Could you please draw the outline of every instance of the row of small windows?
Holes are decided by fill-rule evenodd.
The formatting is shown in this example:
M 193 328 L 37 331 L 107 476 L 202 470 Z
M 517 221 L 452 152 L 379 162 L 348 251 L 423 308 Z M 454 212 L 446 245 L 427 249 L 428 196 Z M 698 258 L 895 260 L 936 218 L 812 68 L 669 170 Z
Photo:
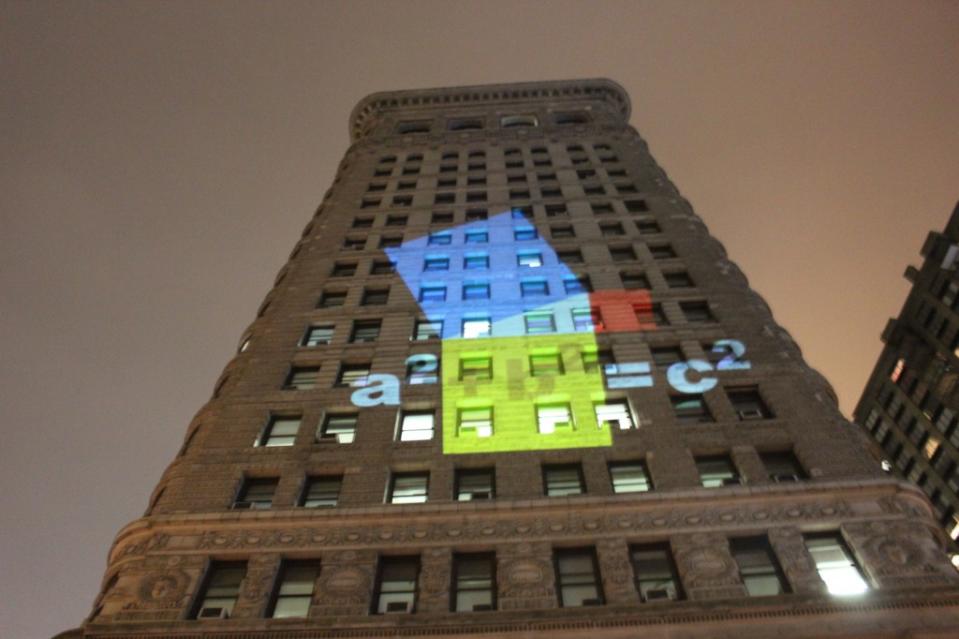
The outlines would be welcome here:
M 565 203 L 543 204 L 543 210 L 547 218 L 569 218 L 569 210 Z M 641 234 L 661 233 L 661 229 L 655 219 L 638 219 L 634 222 Z M 486 221 L 489 216 L 487 208 L 473 208 L 465 209 L 464 222 Z M 628 200 L 623 203 L 627 212 L 638 215 L 649 212 L 649 208 L 644 200 Z M 450 211 L 433 211 L 430 218 L 430 224 L 448 224 L 454 222 L 454 213 Z M 530 220 L 534 218 L 534 207 L 527 205 L 513 206 L 512 218 Z M 373 229 L 375 217 L 371 215 L 361 215 L 353 219 L 352 229 Z M 384 221 L 384 227 L 406 227 L 410 216 L 389 214 Z M 590 206 L 594 215 L 599 216 L 616 213 L 611 203 L 591 202 Z
M 606 171 L 606 176 L 611 181 L 602 183 L 596 170 L 591 168 L 581 168 L 576 170 L 576 175 L 581 183 L 581 187 L 586 195 L 601 195 L 606 193 L 606 187 L 612 187 L 612 194 L 626 195 L 638 193 L 639 189 L 634 184 L 619 179 L 627 176 L 625 170 L 614 169 Z M 455 175 L 437 177 L 435 188 L 454 188 L 458 186 L 487 186 L 487 178 L 485 174 L 475 174 L 475 172 L 485 169 L 485 165 L 471 165 L 467 166 L 471 173 L 461 179 Z M 539 186 L 542 197 L 558 197 L 562 194 L 552 183 L 559 183 L 556 172 L 535 172 L 534 175 Z M 397 192 L 433 188 L 433 184 L 429 181 L 421 187 L 415 176 L 419 176 L 419 171 L 410 171 L 412 179 L 398 179 L 395 188 Z M 506 175 L 506 184 L 511 188 L 528 186 L 530 180 L 526 172 L 509 171 Z M 375 194 L 387 191 L 389 184 L 385 181 L 376 181 L 368 183 L 367 192 Z M 456 166 L 444 166 L 439 168 L 441 173 L 455 172 Z M 510 199 L 522 199 L 522 195 L 514 198 L 512 190 Z M 371 201 L 366 207 L 375 205 Z M 530 197 L 527 192 L 526 199 Z
M 542 466 L 542 494 L 547 497 L 568 497 L 588 494 L 581 464 L 548 464 Z M 415 504 L 428 502 L 430 472 L 393 472 L 388 479 L 384 500 L 385 504 Z M 306 476 L 293 506 L 308 508 L 331 508 L 338 506 L 343 480 L 342 475 Z M 452 497 L 454 501 L 492 500 L 496 498 L 495 472 L 493 468 L 456 469 Z M 654 485 L 646 464 L 641 461 L 612 462 L 608 466 L 610 486 L 614 495 L 654 491 Z M 693 457 L 702 487 L 715 488 L 741 485 L 746 482 L 729 455 Z M 279 477 L 247 477 L 243 481 L 231 508 L 260 510 L 273 508 Z M 791 451 L 758 453 L 769 482 L 788 483 L 807 480 L 808 476 Z M 422 439 L 417 430 L 410 430 L 413 439 Z M 413 423 L 412 428 L 426 425 Z
M 565 150 L 572 157 L 582 157 L 586 155 L 589 149 L 581 143 L 566 144 Z M 598 155 L 611 160 L 613 151 L 610 144 L 603 142 L 591 145 L 592 150 Z M 464 157 L 460 151 L 453 149 L 447 149 L 440 153 L 440 160 L 446 162 L 458 162 Z M 482 149 L 473 149 L 465 151 L 465 157 L 469 162 L 485 161 L 488 153 Z M 514 159 L 522 157 L 525 149 L 517 146 L 508 146 L 503 151 L 503 157 L 509 159 Z M 424 161 L 424 154 L 419 152 L 409 152 L 404 159 L 405 165 L 415 165 Z M 542 145 L 536 145 L 528 148 L 529 155 L 536 157 L 542 157 L 549 155 L 549 149 Z M 394 155 L 386 155 L 378 159 L 378 166 L 392 166 L 398 162 L 398 157 Z
M 445 122 L 445 130 L 453 132 L 461 132 L 487 129 L 487 122 L 485 117 L 475 117 L 458 117 L 448 118 Z M 536 114 L 513 114 L 500 116 L 498 122 L 500 128 L 534 128 L 540 126 L 540 119 Z M 576 125 L 583 125 L 589 123 L 591 118 L 587 111 L 573 111 L 571 112 L 553 113 L 549 115 L 551 124 L 559 126 Z M 397 134 L 405 135 L 429 133 L 434 129 L 434 122 L 430 120 L 412 120 L 398 122 L 395 130 Z
M 451 612 L 480 612 L 496 610 L 498 606 L 497 558 L 494 552 L 453 553 L 449 591 L 449 603 Z M 553 549 L 553 566 L 558 606 L 565 608 L 605 605 L 606 599 L 595 547 Z M 685 594 L 670 542 L 631 544 L 629 552 L 633 584 L 642 603 L 682 600 Z M 369 614 L 411 614 L 417 611 L 422 568 L 420 555 L 379 556 Z M 729 548 L 747 597 L 775 596 L 790 593 L 790 587 L 773 546 L 766 535 L 729 538 Z M 839 531 L 803 534 L 804 546 L 818 573 L 830 593 L 841 596 L 861 594 L 869 589 L 862 571 Z M 317 594 L 317 585 L 321 571 L 321 560 L 283 560 L 272 588 L 266 616 L 273 618 L 308 617 Z M 191 616 L 196 619 L 228 619 L 240 596 L 247 570 L 246 561 L 214 562 L 210 566 Z
M 639 193 L 637 187 L 631 183 L 617 182 L 610 185 L 613 191 L 609 192 L 602 184 L 585 185 L 581 187 L 585 196 L 628 195 Z M 510 187 L 508 191 L 508 199 L 512 201 L 535 199 L 533 193 L 528 187 L 517 188 Z M 434 193 L 432 204 L 455 204 L 458 199 L 456 191 Z M 552 187 L 541 186 L 536 197 L 546 199 L 564 197 L 562 189 L 558 186 Z M 487 202 L 487 191 L 467 191 L 460 200 L 469 203 L 478 203 Z M 413 195 L 396 194 L 391 197 L 389 205 L 393 207 L 409 207 L 413 205 Z M 361 200 L 360 209 L 366 209 L 384 206 L 384 198 L 366 197 Z M 486 186 L 486 178 L 469 177 L 466 186 Z M 594 205 L 594 213 L 612 213 L 611 204 Z M 439 180 L 437 186 L 441 188 L 456 187 L 456 179 Z M 407 183 L 401 182 L 398 187 L 402 190 L 415 188 L 415 183 Z M 385 190 L 385 185 L 371 185 L 370 192 Z M 525 177 L 510 180 L 510 184 L 525 182 Z M 569 197 L 577 197 L 573 192 Z

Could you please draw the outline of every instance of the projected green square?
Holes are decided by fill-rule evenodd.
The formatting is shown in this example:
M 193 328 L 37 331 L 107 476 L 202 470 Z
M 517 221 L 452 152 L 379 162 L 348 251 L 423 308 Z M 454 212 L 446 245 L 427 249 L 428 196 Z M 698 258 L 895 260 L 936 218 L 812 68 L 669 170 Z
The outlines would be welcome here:
M 598 367 L 585 368 L 583 353 L 596 353 L 596 342 L 594 333 L 560 334 L 472 339 L 447 339 L 442 341 L 443 381 L 443 449 L 445 454 L 461 454 L 611 446 L 612 438 L 609 428 L 598 424 L 593 404 L 605 401 L 603 376 Z M 485 363 L 491 361 L 491 374 Z

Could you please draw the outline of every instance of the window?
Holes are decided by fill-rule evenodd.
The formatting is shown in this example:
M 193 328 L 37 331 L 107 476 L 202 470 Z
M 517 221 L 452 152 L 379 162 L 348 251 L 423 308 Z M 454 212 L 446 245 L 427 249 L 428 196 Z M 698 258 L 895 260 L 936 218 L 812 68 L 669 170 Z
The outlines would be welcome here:
M 643 220 L 636 221 L 636 226 L 640 234 L 646 235 L 649 234 L 657 234 L 663 232 L 657 221 Z
M 789 591 L 775 555 L 765 535 L 757 537 L 739 538 L 730 540 L 731 553 L 739 569 L 740 576 L 749 596 L 753 597 L 778 595 Z
M 609 464 L 609 471 L 613 492 L 617 494 L 640 492 L 646 492 L 650 491 L 652 487 L 648 472 L 645 465 L 640 462 L 618 462 Z
M 487 198 L 485 191 L 472 191 L 466 193 L 466 202 L 485 202 Z M 472 164 L 469 168 L 471 169 L 480 168 L 486 168 L 483 166 L 474 167 Z
M 568 210 L 564 204 L 547 204 L 545 207 L 545 212 L 547 217 L 551 218 L 558 217 L 564 217 L 568 216 Z M 555 238 L 555 232 L 554 235 Z
M 457 469 L 455 473 L 455 485 L 454 492 L 456 501 L 465 501 L 493 499 L 495 495 L 494 484 L 494 473 L 492 469 Z
M 470 553 L 472 554 L 455 554 L 453 558 L 453 582 L 454 590 L 451 603 L 453 612 L 474 611 L 486 611 L 495 609 L 495 556 L 491 554 Z
M 321 428 L 318 434 L 318 440 L 323 441 L 335 441 L 339 444 L 348 444 L 353 442 L 355 437 L 356 427 L 358 418 L 356 414 L 328 414 L 325 419 Z
M 568 225 L 555 225 L 550 227 L 551 234 L 554 239 L 571 238 L 575 237 L 575 232 L 572 226 Z
M 483 244 L 488 243 L 489 238 L 488 231 L 482 230 L 480 231 L 469 231 L 465 233 L 464 240 L 466 244 Z
M 710 323 L 716 321 L 707 303 L 703 301 L 698 301 L 694 302 L 681 302 L 680 307 L 684 315 L 687 322 L 692 323 Z
M 760 452 L 759 455 L 762 462 L 766 469 L 768 478 L 773 481 L 779 483 L 800 481 L 806 478 L 806 474 L 795 455 L 792 451 L 783 451 L 781 452 Z
M 527 241 L 534 240 L 538 238 L 537 230 L 533 227 L 523 227 L 514 229 L 513 236 L 514 234 L 514 240 L 519 241 Z
M 273 499 L 278 483 L 278 478 L 245 478 L 239 492 L 233 505 L 233 509 L 267 509 L 271 508 Z
M 476 317 L 474 318 L 464 319 L 462 323 L 462 333 L 463 337 L 469 339 L 473 338 L 486 337 L 490 336 L 491 332 L 491 322 L 489 317 Z
M 193 618 L 201 619 L 229 618 L 239 596 L 241 585 L 246 575 L 246 562 L 212 562 L 210 566 Z
M 676 418 L 677 422 L 682 424 L 689 423 L 704 423 L 714 421 L 702 395 L 696 394 L 673 395 L 670 398 Z
M 637 260 L 635 251 L 631 245 L 622 245 L 618 246 L 610 246 L 609 250 L 612 260 L 617 262 L 626 261 L 633 261 Z
M 540 376 L 557 375 L 561 375 L 565 372 L 562 361 L 558 352 L 556 353 L 543 353 L 530 355 L 529 362 L 531 375 L 535 377 Z
M 446 271 L 449 269 L 450 261 L 449 257 L 445 256 L 427 256 L 424 261 L 423 271 Z
M 553 313 L 550 311 L 530 311 L 523 314 L 525 325 L 527 335 L 552 333 L 556 330 Z
M 442 302 L 446 300 L 446 296 L 447 290 L 445 285 L 424 285 L 420 291 L 419 302 Z
M 330 308 L 343 306 L 347 295 L 345 291 L 325 291 L 321 297 L 318 306 L 320 308 Z
M 434 415 L 432 411 L 404 411 L 401 415 L 398 437 L 398 441 L 423 441 L 432 439 L 434 432 Z
M 384 289 L 365 289 L 363 295 L 361 305 L 383 305 L 387 304 L 389 296 L 389 288 Z
M 427 241 L 428 245 L 448 245 L 452 243 L 452 234 L 448 232 L 439 232 L 430 234 Z
M 624 202 L 624 204 L 627 210 L 632 213 L 638 213 L 647 212 L 649 209 L 647 203 L 643 200 L 628 200 Z
M 401 227 L 407 224 L 408 216 L 403 216 L 389 215 L 386 220 L 385 226 L 392 227 Z M 397 204 L 401 198 L 394 198 L 394 204 Z M 411 197 L 404 197 L 403 200 L 411 200 Z
M 354 219 L 352 224 L 352 228 L 370 228 L 373 226 L 374 218 L 372 217 L 359 217 Z
M 423 503 L 427 502 L 429 473 L 397 473 L 392 475 L 387 501 L 392 504 Z
M 320 366 L 313 366 L 305 367 L 295 366 L 290 369 L 288 376 L 284 385 L 284 389 L 291 390 L 303 390 L 315 388 L 318 378 Z
M 656 367 L 662 369 L 667 369 L 673 364 L 683 361 L 683 354 L 680 348 L 675 346 L 668 346 L 664 347 L 651 347 L 651 353 L 653 362 Z
M 575 332 L 593 332 L 598 328 L 603 327 L 601 314 L 599 308 L 594 307 L 589 308 L 571 309 L 571 315 Z
M 583 263 L 583 258 L 580 250 L 566 250 L 557 252 L 557 259 L 564 264 L 578 264 Z
M 652 245 L 648 247 L 653 258 L 657 260 L 664 259 L 668 259 L 678 257 L 675 251 L 670 244 L 665 244 L 661 245 Z
M 635 428 L 635 423 L 631 415 L 627 400 L 608 400 L 604 403 L 596 403 L 594 407 L 597 422 L 601 427 L 609 425 L 609 429 L 628 430 Z
M 484 253 L 467 253 L 464 257 L 463 268 L 466 270 L 484 270 L 489 268 L 489 256 Z
M 490 287 L 489 283 L 483 282 L 467 282 L 463 284 L 462 293 L 462 300 L 482 300 L 490 298 Z
M 591 373 L 599 372 L 610 366 L 615 367 L 616 361 L 612 351 L 607 349 L 601 349 L 597 350 L 584 350 L 582 354 L 584 372 Z
M 536 278 L 538 279 L 522 279 L 520 285 L 520 289 L 522 297 L 532 297 L 549 296 L 549 288 L 546 279 Z
M 346 237 L 343 244 L 343 248 L 347 250 L 360 251 L 364 249 L 366 241 L 366 237 Z
M 370 372 L 370 364 L 365 363 L 361 364 L 342 363 L 340 369 L 336 383 L 337 388 L 338 387 L 365 386 Z
M 630 548 L 630 556 L 634 574 L 636 587 L 643 602 L 677 600 L 683 597 L 677 570 L 670 551 L 669 543 L 654 544 L 638 545 Z
M 613 224 L 601 224 L 599 228 L 602 236 L 606 237 L 615 236 L 621 236 L 625 234 L 622 224 L 615 223 Z M 594 206 L 594 210 L 596 210 L 597 206 Z
M 541 252 L 530 251 L 528 252 L 524 251 L 517 254 L 517 265 L 521 267 L 536 268 L 540 267 L 544 264 Z
M 301 416 L 273 416 L 258 440 L 255 446 L 264 447 L 276 447 L 293 446 L 301 423 Z
M 534 115 L 509 115 L 500 117 L 500 124 L 502 128 L 525 127 L 534 127 L 538 126 L 538 118 Z
M 417 320 L 414 326 L 413 341 L 423 341 L 433 339 L 439 339 L 442 334 L 442 320 Z
M 731 459 L 727 456 L 713 456 L 709 457 L 702 457 L 696 458 L 695 462 L 699 473 L 702 486 L 708 488 L 713 488 L 734 485 L 738 485 L 741 483 L 739 475 Z
M 773 415 L 763 400 L 756 387 L 747 387 L 743 388 L 732 388 L 726 389 L 726 393 L 736 412 L 740 421 L 770 419 Z
M 694 286 L 694 283 L 688 273 L 680 271 L 682 272 L 676 272 L 664 273 L 663 275 L 668 287 L 673 288 L 690 288 Z
M 484 128 L 484 124 L 482 120 L 477 118 L 460 118 L 456 119 L 453 119 L 448 122 L 448 127 L 450 131 L 480 130 Z
M 621 281 L 624 289 L 629 290 L 649 290 L 651 287 L 648 278 L 642 273 L 634 271 L 624 271 L 620 273 Z
M 381 249 L 390 248 L 396 248 L 402 246 L 402 236 L 381 236 L 379 246 Z
M 334 332 L 334 325 L 315 325 L 309 327 L 302 341 L 302 346 L 310 347 L 327 344 L 331 342 Z
M 438 382 L 439 378 L 438 373 L 439 361 L 435 355 L 427 353 L 421 353 L 410 356 L 407 360 L 406 369 L 406 382 L 411 385 L 434 384 Z
M 469 378 L 487 380 L 492 379 L 492 357 L 485 355 L 469 356 L 464 354 L 460 361 L 459 379 L 462 380 Z
M 393 274 L 395 271 L 395 264 L 389 261 L 376 261 L 371 265 L 370 275 L 378 275 Z
M 839 533 L 804 534 L 805 544 L 815 564 L 820 577 L 826 585 L 827 589 L 830 594 L 842 596 L 862 594 L 869 589 L 860 570 L 847 546 Z
M 480 209 L 475 208 L 471 209 L 468 209 L 465 214 L 465 221 L 468 222 L 483 221 L 488 219 L 488 213 L 486 209 Z
M 544 485 L 545 495 L 549 497 L 558 497 L 572 495 L 577 495 L 585 493 L 585 484 L 583 478 L 581 465 L 577 464 L 567 465 L 549 465 L 543 467 Z
M 648 311 L 649 315 L 649 318 L 655 326 L 668 326 L 670 323 L 661 303 L 653 303 Z M 641 309 L 639 313 L 641 323 L 646 323 Z
M 358 320 L 354 321 L 353 328 L 350 338 L 350 343 L 359 343 L 372 342 L 376 341 L 379 335 L 381 326 L 381 320 L 376 319 L 372 320 Z
M 307 617 L 315 589 L 315 583 L 320 571 L 320 565 L 318 561 L 284 561 L 282 566 L 268 617 L 276 618 Z
M 469 434 L 479 437 L 490 437 L 493 433 L 493 407 L 481 407 L 463 408 L 458 411 L 457 431 L 457 435 L 461 436 Z
M 302 491 L 298 505 L 302 507 L 315 508 L 336 507 L 342 484 L 342 477 L 326 476 L 312 476 L 307 478 Z
M 360 208 L 362 209 L 378 207 L 381 202 L 381 198 L 362 198 Z
M 599 581 L 599 573 L 596 560 L 595 553 L 592 549 L 564 549 L 555 552 L 555 563 L 560 607 L 574 607 L 600 605 L 604 603 Z
M 589 277 L 584 275 L 585 276 L 564 276 L 563 281 L 564 289 L 567 294 L 575 294 L 591 292 L 592 290 L 592 286 Z
M 414 179 L 413 181 L 402 181 L 398 183 L 397 190 L 411 190 L 416 188 L 417 183 Z M 398 217 L 394 219 L 395 224 L 391 224 L 391 219 L 393 216 L 387 217 L 387 226 L 394 225 L 401 226 L 405 226 L 407 220 L 406 216 Z
M 338 262 L 334 264 L 331 274 L 331 277 L 343 277 L 352 276 L 356 273 L 357 265 L 355 262 Z
M 543 187 L 541 190 L 541 194 L 543 198 L 556 198 L 561 197 L 562 193 L 561 189 L 557 188 L 547 188 Z
M 415 611 L 418 576 L 420 569 L 420 562 L 418 557 L 382 557 L 380 563 L 377 578 L 374 600 L 374 614 L 397 613 L 411 613 Z
M 452 223 L 454 219 L 453 213 L 449 212 L 434 212 L 431 217 L 431 224 L 439 224 Z
M 397 128 L 397 134 L 405 134 L 428 133 L 431 128 L 431 121 L 406 121 L 398 123 Z

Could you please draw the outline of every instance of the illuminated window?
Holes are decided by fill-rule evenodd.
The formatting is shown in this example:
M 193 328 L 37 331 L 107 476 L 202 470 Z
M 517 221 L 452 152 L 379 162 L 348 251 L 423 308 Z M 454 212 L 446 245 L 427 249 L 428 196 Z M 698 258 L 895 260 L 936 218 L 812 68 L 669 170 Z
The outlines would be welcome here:
M 923 453 L 927 459 L 932 459 L 940 449 L 941 441 L 940 439 L 934 436 L 930 436 L 923 447 Z
M 450 245 L 452 242 L 452 233 L 446 232 L 432 233 L 428 238 L 428 245 Z
M 820 577 L 825 583 L 829 593 L 835 595 L 842 596 L 863 594 L 869 589 L 860 570 L 847 546 L 839 533 L 804 534 L 805 544 L 815 564 Z
M 419 302 L 441 302 L 446 300 L 447 288 L 443 285 L 424 285 L 420 291 Z
M 765 536 L 731 539 L 730 546 L 731 553 L 737 565 L 743 583 L 750 597 L 773 596 L 788 592 L 788 587 L 777 560 L 768 540 Z
M 579 464 L 568 464 L 564 465 L 549 465 L 543 466 L 544 490 L 546 496 L 554 497 L 585 494 L 585 485 L 583 480 L 582 469 Z
M 316 366 L 302 367 L 296 366 L 291 368 L 288 376 L 284 385 L 284 389 L 291 390 L 303 390 L 315 388 L 317 383 L 320 367 Z
M 314 593 L 316 580 L 319 575 L 320 566 L 318 561 L 310 560 L 303 561 L 284 561 L 281 568 L 276 590 L 272 598 L 271 608 L 267 616 L 274 618 L 286 618 L 307 617 Z
M 346 277 L 354 275 L 356 273 L 357 265 L 355 262 L 338 262 L 334 264 L 331 274 L 331 277 Z
M 337 505 L 342 483 L 342 478 L 337 476 L 312 476 L 307 479 L 300 497 L 299 506 L 310 508 L 322 508 L 333 507 Z
M 558 353 L 543 353 L 541 354 L 534 354 L 529 357 L 529 362 L 531 375 L 535 377 L 537 376 L 560 375 L 565 372 L 562 361 Z
M 905 367 L 905 360 L 901 358 L 897 360 L 897 361 L 890 375 L 890 380 L 894 383 L 898 382 L 899 378 L 900 378 Z
M 406 379 L 407 383 L 412 385 L 429 384 L 435 384 L 438 380 L 438 360 L 435 355 L 423 353 L 411 356 L 407 359 L 406 374 Z
M 604 601 L 601 589 L 598 568 L 595 553 L 592 549 L 564 549 L 555 551 L 555 561 L 559 601 L 561 607 L 574 607 L 602 605 Z
M 229 618 L 239 596 L 241 586 L 245 578 L 247 567 L 246 562 L 227 562 L 215 561 L 211 564 L 193 617 L 199 619 Z
M 654 365 L 658 368 L 667 369 L 673 364 L 683 361 L 683 353 L 679 347 L 671 346 L 665 347 L 653 347 L 650 349 Z
M 348 444 L 354 441 L 357 423 L 358 418 L 356 414 L 328 414 L 317 434 L 317 441 L 334 441 L 340 444 Z
M 370 364 L 356 364 L 342 363 L 340 369 L 336 383 L 337 388 L 338 387 L 365 386 L 371 371 Z
M 702 486 L 708 488 L 715 488 L 724 486 L 739 485 L 741 482 L 739 475 L 731 459 L 727 456 L 711 456 L 709 457 L 700 457 L 695 459 L 696 464 Z
M 618 462 L 609 464 L 609 471 L 613 492 L 617 494 L 625 493 L 644 492 L 650 491 L 652 487 L 648 472 L 645 465 L 640 462 Z
M 494 482 L 494 469 L 457 469 L 455 473 L 455 487 L 454 492 L 456 501 L 489 500 L 495 497 Z
M 542 254 L 538 252 L 520 252 L 517 256 L 517 266 L 533 268 L 541 267 L 543 264 Z
M 389 288 L 384 289 L 364 289 L 361 305 L 383 305 L 387 304 L 389 296 Z
M 398 436 L 398 441 L 423 441 L 432 439 L 434 432 L 434 415 L 432 411 L 404 411 L 401 415 Z
M 552 333 L 556 331 L 554 317 L 551 311 L 531 311 L 523 314 L 526 330 L 526 334 L 541 334 Z
M 302 342 L 302 346 L 310 347 L 328 344 L 332 339 L 334 332 L 334 325 L 316 325 L 308 328 L 305 336 Z
M 684 315 L 687 322 L 692 323 L 709 323 L 717 321 L 709 307 L 708 303 L 703 301 L 696 301 L 694 302 L 681 302 L 680 307 Z
M 766 470 L 767 476 L 772 482 L 783 483 L 796 482 L 805 479 L 806 475 L 801 465 L 792 451 L 781 451 L 779 452 L 760 452 L 759 456 Z
M 465 244 L 484 244 L 489 242 L 489 235 L 487 231 L 470 231 L 465 233 Z
M 520 284 L 520 289 L 522 297 L 534 297 L 549 296 L 549 289 L 547 281 L 544 279 L 523 279 Z
M 502 128 L 527 127 L 534 127 L 538 126 L 538 118 L 534 115 L 509 115 L 500 117 L 500 124 Z
M 424 261 L 424 271 L 445 271 L 449 269 L 450 259 L 445 256 L 427 256 Z
M 469 339 L 483 337 L 488 337 L 491 333 L 491 320 L 487 317 L 464 319 L 462 323 L 462 331 L 463 337 Z
M 769 419 L 774 416 L 765 403 L 756 387 L 745 387 L 743 388 L 732 388 L 726 389 L 727 395 L 740 421 Z
M 458 419 L 457 436 L 472 435 L 479 437 L 490 437 L 493 433 L 493 407 L 472 407 L 458 410 Z
M 596 403 L 594 407 L 597 423 L 601 426 L 607 426 L 611 429 L 627 430 L 635 428 L 635 423 L 631 415 L 627 400 L 609 400 L 604 403 Z
M 638 545 L 630 547 L 630 557 L 634 574 L 636 588 L 643 602 L 666 601 L 682 599 L 683 595 L 677 571 L 670 550 L 668 543 Z
M 428 493 L 428 487 L 429 473 L 397 473 L 392 475 L 387 501 L 394 504 L 417 503 L 423 503 L 427 501 Z
M 413 613 L 415 608 L 420 567 L 420 561 L 418 557 L 391 557 L 381 557 L 377 578 L 374 599 L 374 614 L 397 613 Z
M 463 268 L 467 270 L 481 270 L 489 268 L 489 256 L 484 253 L 469 253 L 464 256 Z
M 453 559 L 453 580 L 452 607 L 454 612 L 468 611 L 472 612 L 494 610 L 496 606 L 495 573 L 495 556 L 487 553 L 471 553 L 469 554 L 454 554 Z
M 358 320 L 354 321 L 353 328 L 350 338 L 350 343 L 363 343 L 376 341 L 379 335 L 381 327 L 381 320 Z
M 346 298 L 346 291 L 325 291 L 322 295 L 318 305 L 319 308 L 330 308 L 343 306 Z
M 592 290 L 592 286 L 589 277 L 584 275 L 585 276 L 565 276 L 563 279 L 564 289 L 567 294 L 577 294 L 591 292 Z
M 538 233 L 534 227 L 526 227 L 514 229 L 514 239 L 517 241 L 527 241 L 537 239 Z
M 293 446 L 301 423 L 301 418 L 298 416 L 273 416 L 270 420 L 266 428 L 261 435 L 255 446 L 264 447 L 278 447 Z
M 233 509 L 267 509 L 271 508 L 273 499 L 275 494 L 279 479 L 275 478 L 245 478 L 240 491 L 233 505 Z
M 480 356 L 470 356 L 464 355 L 460 360 L 459 380 L 463 380 L 469 378 L 487 380 L 492 379 L 492 357 L 484 355 Z
M 538 427 L 539 434 L 552 434 L 558 429 L 570 430 L 574 427 L 569 404 L 561 403 L 554 404 L 545 404 L 536 406 L 536 412 Z
M 422 341 L 441 338 L 442 333 L 442 326 L 443 322 L 440 320 L 417 320 L 414 327 L 413 341 Z
M 475 300 L 490 299 L 490 287 L 489 283 L 483 282 L 468 282 L 463 284 L 462 293 L 462 300 Z

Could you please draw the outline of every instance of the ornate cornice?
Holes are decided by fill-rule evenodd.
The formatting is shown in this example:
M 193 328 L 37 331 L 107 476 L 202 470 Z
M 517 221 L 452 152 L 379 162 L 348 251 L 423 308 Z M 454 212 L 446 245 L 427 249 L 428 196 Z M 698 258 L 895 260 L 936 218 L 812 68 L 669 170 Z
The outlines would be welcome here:
M 603 100 L 613 105 L 623 117 L 624 121 L 628 121 L 631 109 L 629 95 L 622 86 L 610 79 L 598 78 L 580 80 L 529 82 L 381 92 L 373 93 L 361 99 L 353 109 L 349 119 L 351 141 L 359 140 L 368 121 L 383 112 L 394 109 L 407 109 L 413 107 L 429 107 L 445 105 L 478 105 L 501 104 L 516 101 L 577 99 L 590 98 Z

